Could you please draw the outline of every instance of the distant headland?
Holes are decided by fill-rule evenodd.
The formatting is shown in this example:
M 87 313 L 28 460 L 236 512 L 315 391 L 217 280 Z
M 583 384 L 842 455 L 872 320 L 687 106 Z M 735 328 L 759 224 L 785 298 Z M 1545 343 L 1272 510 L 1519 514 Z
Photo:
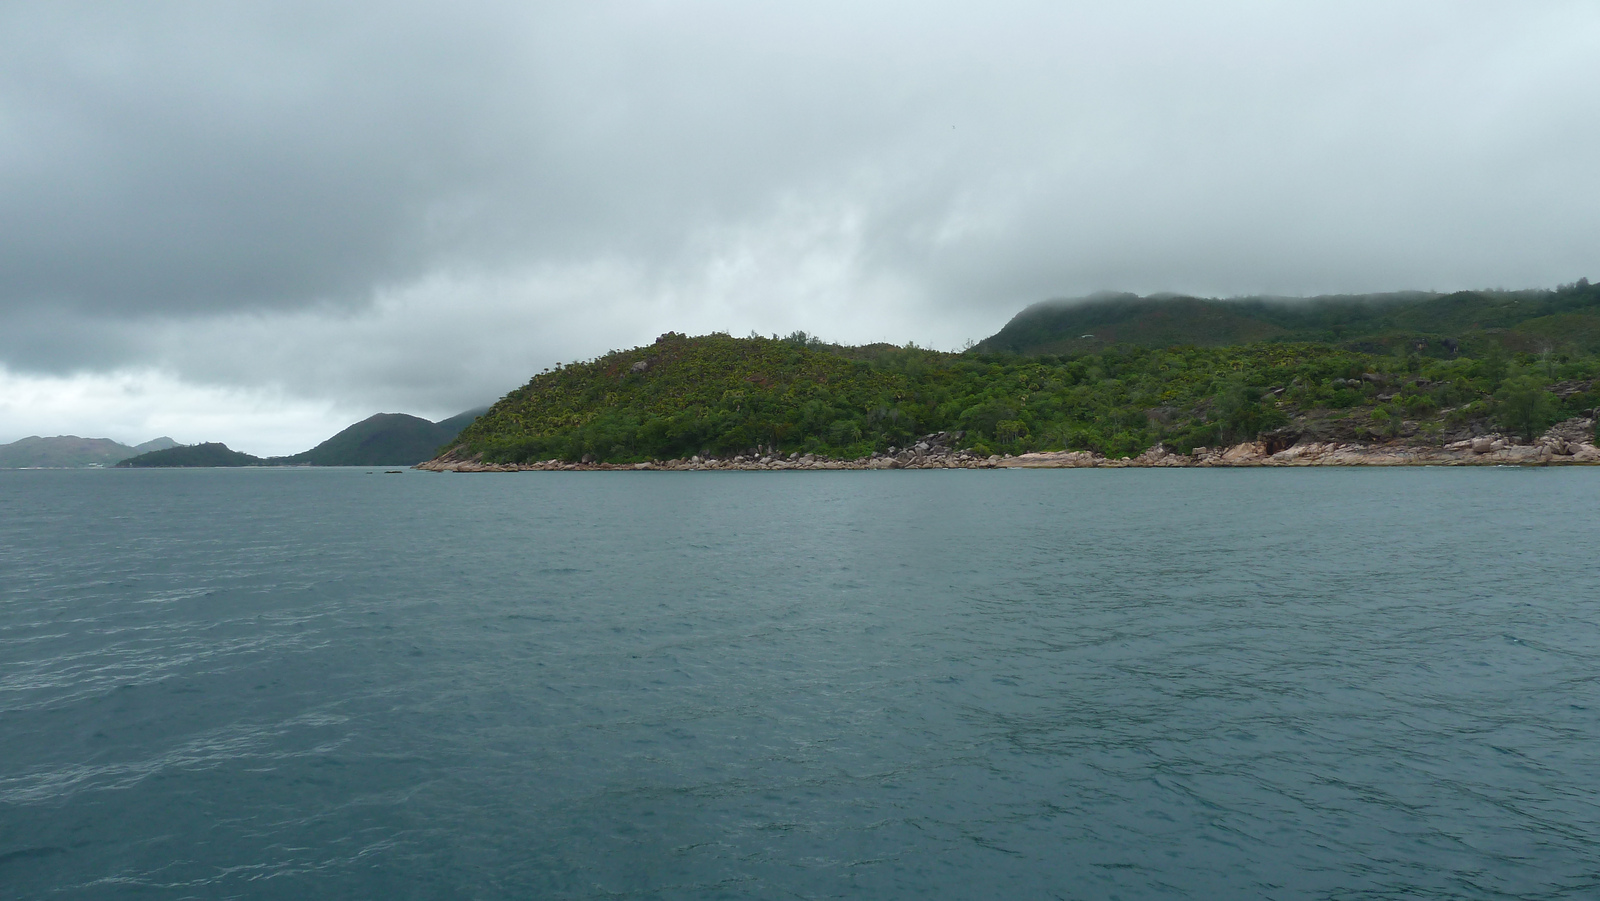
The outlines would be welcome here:
M 31 436 L 0 446 L 0 469 L 103 468 L 142 454 L 179 446 L 172 438 L 163 436 L 132 447 L 107 438 L 86 438 L 70 435 L 49 437 Z
M 433 457 L 442 446 L 454 440 L 464 427 L 484 410 L 477 408 L 435 423 L 409 414 L 379 413 L 352 425 L 311 449 L 291 456 L 263 458 L 230 449 L 224 444 L 215 442 L 173 446 L 124 459 L 114 465 L 120 468 L 171 468 L 271 466 L 362 466 L 411 465 Z
M 546 370 L 496 403 L 420 469 L 457 472 L 595 469 L 791 469 L 1202 466 L 1585 464 L 1600 462 L 1594 439 L 1600 374 L 1600 288 L 1581 280 L 1549 290 L 1353 295 L 1305 299 L 1108 295 L 1033 305 L 984 341 L 959 354 L 892 345 L 840 346 L 797 332 L 786 337 L 664 334 L 652 344 Z
M 289 456 L 264 458 L 233 450 L 218 441 L 185 446 L 166 436 L 132 447 L 108 439 L 61 436 L 51 438 L 29 437 L 0 447 L 0 469 L 257 467 L 262 466 L 409 466 L 433 457 L 485 408 L 478 408 L 435 422 L 406 414 L 379 413 L 346 428 L 310 450 Z

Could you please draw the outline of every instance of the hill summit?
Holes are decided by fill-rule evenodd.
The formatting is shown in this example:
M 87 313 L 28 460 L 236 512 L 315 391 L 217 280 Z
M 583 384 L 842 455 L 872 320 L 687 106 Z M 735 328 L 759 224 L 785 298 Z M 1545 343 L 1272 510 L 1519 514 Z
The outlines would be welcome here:
M 379 413 L 348 427 L 310 450 L 284 458 L 272 458 L 272 463 L 283 465 L 351 466 L 372 465 L 412 465 L 432 457 L 444 445 L 456 437 L 464 426 L 483 411 L 476 409 L 436 423 L 412 415 L 397 413 Z

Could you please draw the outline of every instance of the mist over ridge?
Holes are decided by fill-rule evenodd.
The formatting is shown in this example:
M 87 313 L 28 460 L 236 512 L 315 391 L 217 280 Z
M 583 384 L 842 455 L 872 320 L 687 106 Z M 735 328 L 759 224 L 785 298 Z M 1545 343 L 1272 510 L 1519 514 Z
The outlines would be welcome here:
M 1033 353 L 1084 352 L 1122 342 L 1154 347 L 1186 345 L 1225 346 L 1264 341 L 1306 341 L 1389 346 L 1420 338 L 1452 341 L 1491 333 L 1510 350 L 1560 349 L 1585 355 L 1600 350 L 1600 323 L 1587 277 L 1552 289 L 1439 292 L 1413 291 L 1304 297 L 1262 296 L 1203 298 L 1167 292 L 1144 296 L 1119 292 L 1098 292 L 1085 297 L 1045 300 L 1026 307 L 995 334 L 976 344 L 976 350 Z

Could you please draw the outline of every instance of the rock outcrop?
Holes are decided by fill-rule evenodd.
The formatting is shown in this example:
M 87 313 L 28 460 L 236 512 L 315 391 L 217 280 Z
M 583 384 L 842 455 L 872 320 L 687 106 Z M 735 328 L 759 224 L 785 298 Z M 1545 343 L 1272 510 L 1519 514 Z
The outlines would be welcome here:
M 1266 443 L 1247 442 L 1224 448 L 1196 447 L 1191 454 L 1176 453 L 1158 445 L 1135 457 L 1109 458 L 1091 451 L 1063 451 L 984 456 L 954 447 L 961 435 L 942 432 L 924 437 L 911 447 L 848 460 L 831 459 L 797 452 L 784 455 L 758 450 L 725 458 L 701 457 L 633 463 L 570 462 L 555 459 L 530 463 L 490 463 L 477 456 L 459 456 L 452 452 L 418 465 L 418 469 L 445 472 L 585 471 L 826 470 L 909 469 L 1081 468 L 1316 466 L 1499 465 L 1600 464 L 1600 450 L 1593 441 L 1593 420 L 1571 419 L 1556 426 L 1532 443 L 1519 443 L 1512 437 L 1495 434 L 1456 441 L 1442 446 L 1383 443 L 1301 441 L 1272 453 Z

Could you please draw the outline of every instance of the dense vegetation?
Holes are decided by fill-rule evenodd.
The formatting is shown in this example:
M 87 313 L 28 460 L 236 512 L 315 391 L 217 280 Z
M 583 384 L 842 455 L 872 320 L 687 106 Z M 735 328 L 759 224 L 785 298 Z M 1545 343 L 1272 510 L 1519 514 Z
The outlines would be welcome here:
M 985 453 L 1084 448 L 1112 456 L 1133 455 L 1159 442 L 1180 451 L 1259 438 L 1283 445 L 1300 438 L 1439 442 L 1496 428 L 1531 437 L 1562 417 L 1586 415 L 1599 401 L 1592 388 L 1600 363 L 1587 348 L 1584 323 L 1600 314 L 1600 292 L 1585 282 L 1552 291 L 1450 298 L 1422 295 L 1385 299 L 1353 314 L 1346 299 L 1291 312 L 1302 322 L 1367 322 L 1347 341 L 1306 341 L 1289 334 L 1232 346 L 1127 342 L 1058 354 L 982 351 L 956 354 L 885 345 L 855 348 L 826 345 L 799 332 L 786 338 L 664 335 L 655 344 L 549 370 L 502 399 L 461 434 L 456 452 L 499 463 L 554 459 L 622 462 L 738 453 L 756 448 L 854 458 L 938 431 L 962 432 L 961 444 Z M 1157 332 L 1151 322 L 1203 302 L 1156 300 L 1122 322 L 1127 331 Z M 1004 332 L 980 346 L 995 347 Z

